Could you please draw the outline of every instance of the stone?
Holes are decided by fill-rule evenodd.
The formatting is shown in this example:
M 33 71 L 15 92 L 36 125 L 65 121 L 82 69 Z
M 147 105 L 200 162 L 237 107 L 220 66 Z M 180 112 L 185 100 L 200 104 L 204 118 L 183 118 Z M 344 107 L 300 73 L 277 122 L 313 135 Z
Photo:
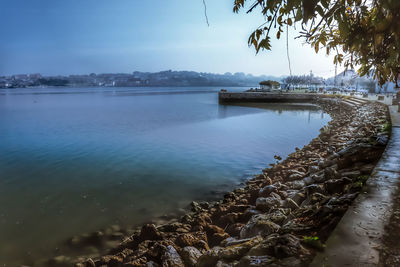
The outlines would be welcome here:
M 306 184 L 304 180 L 294 180 L 296 181 L 289 182 L 286 184 L 290 187 L 289 188 L 298 190 L 304 188 L 302 187 L 306 186 Z
M 279 207 L 281 203 L 280 200 L 274 197 L 268 197 L 264 198 L 262 197 L 258 197 L 256 201 L 256 208 L 259 210 L 264 211 L 268 211 L 272 208 L 277 207 Z
M 156 228 L 154 224 L 146 224 L 142 226 L 140 234 L 140 240 L 161 240 L 162 238 L 161 234 L 160 233 Z
M 183 262 L 180 256 L 176 250 L 173 246 L 169 245 L 170 246 L 167 246 L 166 250 L 163 256 L 162 257 L 162 266 L 165 267 L 185 267 Z
M 292 210 L 298 209 L 299 207 L 299 205 L 294 201 L 290 198 L 288 198 L 285 200 L 284 201 L 283 207 L 286 208 L 290 208 Z
M 181 257 L 185 265 L 185 266 L 194 267 L 196 264 L 198 260 L 202 255 L 202 254 L 197 248 L 189 246 L 185 247 L 180 251 L 180 253 Z
M 226 247 L 222 249 L 220 256 L 221 258 L 226 260 L 229 261 L 238 260 L 243 256 L 253 247 L 259 244 L 262 240 L 263 239 L 259 236 L 254 237 L 256 238 L 247 239 L 247 241 L 240 243 L 231 245 Z
M 350 183 L 352 182 L 350 179 L 346 178 L 342 178 L 340 179 L 333 179 L 329 180 L 324 183 L 326 189 L 328 193 L 333 194 L 343 192 L 345 185 Z
M 245 238 L 254 237 L 258 235 L 262 236 L 266 236 L 279 231 L 280 227 L 280 226 L 270 220 L 268 216 L 264 215 L 254 215 L 250 220 L 242 229 L 240 233 L 240 238 Z
M 361 175 L 361 171 L 357 170 L 353 170 L 355 171 L 349 171 L 343 172 L 341 173 L 342 177 L 347 177 L 353 179 L 359 177 Z
M 275 259 L 273 257 L 267 256 L 246 256 L 242 258 L 237 266 L 238 267 L 259 267 L 270 266 L 270 264 L 274 262 Z
M 270 255 L 276 258 L 285 258 L 293 256 L 298 256 L 301 252 L 306 251 L 304 247 L 303 248 L 299 240 L 296 236 L 289 234 L 281 235 L 275 234 L 268 237 L 264 240 L 258 245 L 252 248 L 247 254 L 251 256 L 255 256 Z
M 267 197 L 273 192 L 275 192 L 279 189 L 274 185 L 268 185 L 266 186 L 261 189 L 260 190 L 258 195 L 261 197 Z
M 205 253 L 199 258 L 197 262 L 196 267 L 206 267 L 215 266 L 219 259 L 222 248 L 220 247 L 214 247 Z

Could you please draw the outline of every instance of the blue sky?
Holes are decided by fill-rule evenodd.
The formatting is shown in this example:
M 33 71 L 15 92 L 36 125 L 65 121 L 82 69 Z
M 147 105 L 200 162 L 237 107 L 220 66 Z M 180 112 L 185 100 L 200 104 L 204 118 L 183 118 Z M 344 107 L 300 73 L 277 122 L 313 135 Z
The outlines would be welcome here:
M 263 22 L 263 17 L 256 13 L 248 15 L 243 12 L 239 15 L 232 12 L 233 0 L 207 0 L 210 28 L 206 24 L 201 0 L 67 0 L 0 0 L 0 75 L 24 73 L 40 73 L 48 75 L 117 72 L 176 70 L 189 70 L 220 73 L 229 72 L 242 72 L 255 74 L 288 75 L 285 39 L 273 42 L 272 51 L 259 53 L 256 57 L 254 50 L 247 47 L 247 39 L 252 30 Z M 334 75 L 334 68 L 331 57 L 327 57 L 322 53 L 316 55 L 313 50 L 299 40 L 292 40 L 296 34 L 293 30 L 290 34 L 290 52 L 294 74 L 304 74 L 312 70 L 315 74 L 327 77 Z

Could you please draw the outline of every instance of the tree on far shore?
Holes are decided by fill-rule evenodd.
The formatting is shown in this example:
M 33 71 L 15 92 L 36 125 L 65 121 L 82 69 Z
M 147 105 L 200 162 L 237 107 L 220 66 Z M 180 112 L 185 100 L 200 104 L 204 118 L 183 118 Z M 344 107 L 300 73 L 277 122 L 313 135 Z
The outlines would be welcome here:
M 249 36 L 248 45 L 254 47 L 257 53 L 262 50 L 271 50 L 271 36 L 275 35 L 278 40 L 289 27 L 297 27 L 301 29 L 298 37 L 302 38 L 315 49 L 316 53 L 324 48 L 326 54 L 334 53 L 334 64 L 344 64 L 346 69 L 358 68 L 358 72 L 361 76 L 368 75 L 373 76 L 381 86 L 388 81 L 395 82 L 397 87 L 400 71 L 400 0 L 339 0 L 333 1 L 325 0 L 235 0 L 233 10 L 237 12 L 244 8 L 249 13 L 259 10 L 266 20 Z

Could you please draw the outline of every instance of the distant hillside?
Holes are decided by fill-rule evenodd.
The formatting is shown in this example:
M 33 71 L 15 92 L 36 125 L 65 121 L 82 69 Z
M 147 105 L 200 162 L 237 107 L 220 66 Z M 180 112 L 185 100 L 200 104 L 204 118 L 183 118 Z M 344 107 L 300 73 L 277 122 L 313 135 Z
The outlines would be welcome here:
M 43 76 L 39 74 L 23 74 L 0 77 L 0 88 L 26 87 L 35 86 L 65 86 L 118 87 L 132 87 L 155 86 L 227 86 L 258 86 L 259 82 L 266 80 L 280 81 L 281 77 L 270 76 L 264 75 L 258 76 L 242 73 L 233 73 L 218 74 L 189 71 L 176 71 L 168 70 L 154 73 L 148 72 L 142 72 L 136 71 L 132 73 L 116 73 L 80 75 L 58 76 Z

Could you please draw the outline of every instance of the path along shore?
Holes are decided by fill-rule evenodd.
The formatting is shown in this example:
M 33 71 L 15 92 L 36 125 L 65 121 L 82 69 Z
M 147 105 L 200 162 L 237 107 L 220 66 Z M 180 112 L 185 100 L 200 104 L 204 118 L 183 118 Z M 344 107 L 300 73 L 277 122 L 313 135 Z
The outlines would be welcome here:
M 332 119 L 309 144 L 291 154 L 283 162 L 277 156 L 277 163 L 268 168 L 251 180 L 245 186 L 225 195 L 223 200 L 213 203 L 192 203 L 192 211 L 178 219 L 163 225 L 146 224 L 125 239 L 106 256 L 90 255 L 74 259 L 59 256 L 49 261 L 49 266 L 63 266 L 76 262 L 75 266 L 210 266 L 309 266 L 319 252 L 329 250 L 331 233 L 343 220 L 342 218 L 355 199 L 359 199 L 369 182 L 368 178 L 372 174 L 384 151 L 390 135 L 390 116 L 387 106 L 379 103 L 333 97 L 316 100 L 323 110 L 331 115 Z M 93 239 L 92 235 L 75 243 L 78 247 L 89 243 Z M 109 235 L 101 235 L 102 239 L 107 239 Z

